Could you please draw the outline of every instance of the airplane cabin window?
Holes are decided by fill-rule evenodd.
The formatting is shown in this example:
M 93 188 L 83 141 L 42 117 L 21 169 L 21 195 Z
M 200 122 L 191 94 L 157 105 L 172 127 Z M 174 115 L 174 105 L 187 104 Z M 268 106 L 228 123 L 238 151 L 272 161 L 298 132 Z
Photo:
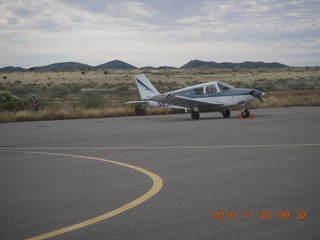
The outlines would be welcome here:
M 197 95 L 203 94 L 203 87 L 199 88 L 195 88 L 194 90 L 194 93 Z
M 217 91 L 216 87 L 213 85 L 209 86 L 206 86 L 206 93 L 208 94 L 212 93 L 216 93 Z

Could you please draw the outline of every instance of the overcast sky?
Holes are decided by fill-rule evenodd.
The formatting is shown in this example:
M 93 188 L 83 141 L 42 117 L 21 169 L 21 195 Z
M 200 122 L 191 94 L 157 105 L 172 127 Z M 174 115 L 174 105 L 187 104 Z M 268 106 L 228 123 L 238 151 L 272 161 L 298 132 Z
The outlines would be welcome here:
M 51 64 L 56 62 L 75 61 L 95 66 L 116 59 L 122 60 L 138 67 L 149 66 L 170 66 L 179 67 L 193 59 L 220 62 L 233 62 L 254 61 L 279 62 L 292 66 L 320 66 L 320 0 L 214 0 L 153 0 L 147 1 L 99 0 L 0 0 L 0 67 L 11 66 L 20 66 L 26 68 Z

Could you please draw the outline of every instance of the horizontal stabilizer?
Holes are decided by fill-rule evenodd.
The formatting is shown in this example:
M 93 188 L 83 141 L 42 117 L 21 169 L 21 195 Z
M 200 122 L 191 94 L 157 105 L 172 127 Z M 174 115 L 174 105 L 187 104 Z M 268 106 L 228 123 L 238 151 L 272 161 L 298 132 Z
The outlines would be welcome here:
M 132 101 L 128 102 L 123 103 L 125 104 L 147 104 L 150 102 L 146 101 Z

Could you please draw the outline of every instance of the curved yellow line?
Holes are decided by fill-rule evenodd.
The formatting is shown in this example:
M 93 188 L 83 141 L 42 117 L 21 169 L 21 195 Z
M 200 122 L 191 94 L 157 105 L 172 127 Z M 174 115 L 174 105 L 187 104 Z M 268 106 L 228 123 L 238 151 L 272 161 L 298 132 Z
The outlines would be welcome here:
M 160 191 L 163 186 L 163 180 L 156 174 L 142 168 L 132 165 L 105 159 L 92 157 L 83 156 L 66 154 L 54 153 L 43 152 L 39 152 L 23 151 L 23 153 L 38 154 L 42 154 L 58 156 L 63 156 L 68 157 L 89 159 L 94 160 L 106 162 L 119 165 L 130 168 L 145 174 L 151 178 L 153 182 L 152 187 L 145 194 L 123 206 L 94 218 L 84 221 L 74 225 L 57 230 L 44 234 L 34 237 L 26 239 L 28 240 L 37 240 L 44 239 L 62 234 L 68 232 L 99 222 L 107 219 L 124 212 L 144 202 L 149 199 L 155 195 Z

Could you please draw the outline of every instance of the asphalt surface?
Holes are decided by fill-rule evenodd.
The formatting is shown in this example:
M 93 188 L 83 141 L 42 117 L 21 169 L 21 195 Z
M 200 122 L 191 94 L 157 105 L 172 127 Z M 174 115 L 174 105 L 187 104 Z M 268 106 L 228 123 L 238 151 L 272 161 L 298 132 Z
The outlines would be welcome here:
M 294 108 L 258 109 L 250 111 L 255 115 L 255 119 L 238 119 L 234 111 L 231 118 L 223 119 L 219 113 L 205 113 L 195 122 L 188 114 L 100 119 L 32 122 L 0 124 L 0 239 L 22 239 L 34 237 L 89 220 L 118 208 L 144 195 L 153 185 L 153 181 L 149 175 L 118 163 L 126 163 L 156 173 L 163 181 L 163 186 L 154 196 L 135 206 L 110 218 L 91 224 L 86 224 L 81 228 L 54 236 L 51 239 L 320 239 L 320 107 L 295 107 Z M 100 161 L 96 158 L 116 161 L 116 163 Z

